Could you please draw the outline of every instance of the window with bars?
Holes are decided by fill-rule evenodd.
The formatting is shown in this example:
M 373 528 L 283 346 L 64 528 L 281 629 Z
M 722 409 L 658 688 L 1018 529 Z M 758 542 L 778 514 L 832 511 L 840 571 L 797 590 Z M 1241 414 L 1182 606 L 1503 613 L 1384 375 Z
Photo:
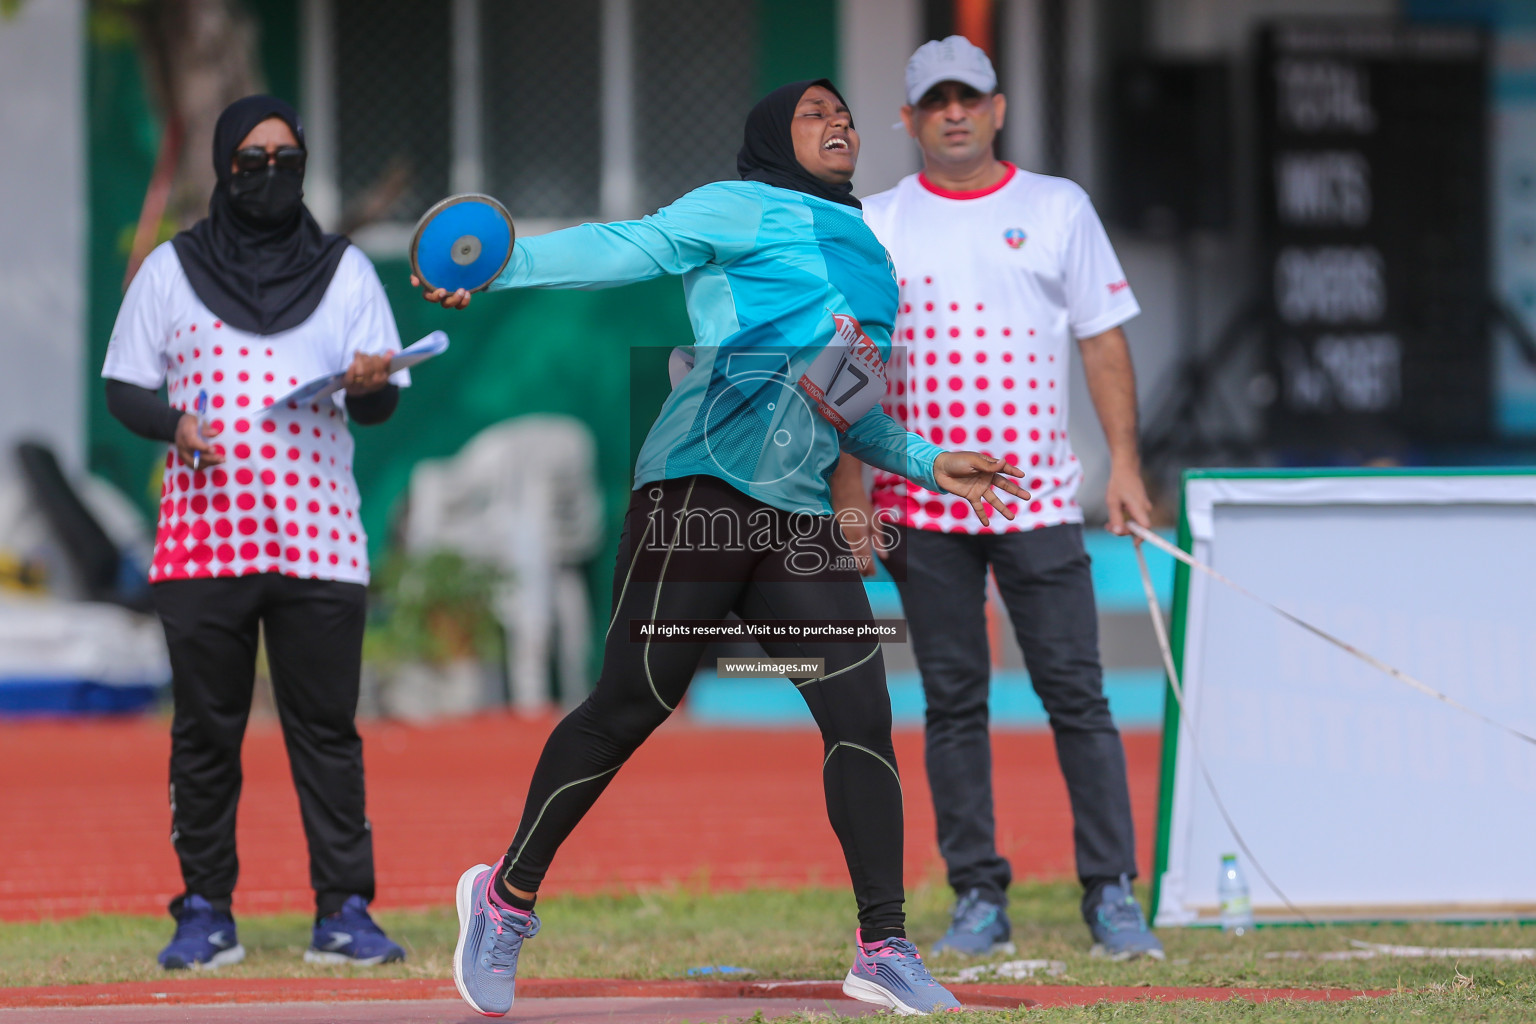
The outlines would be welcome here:
M 666 204 L 691 189 L 711 181 L 737 178 L 736 156 L 741 144 L 744 119 L 756 99 L 756 4 L 742 0 L 637 0 L 634 10 L 636 139 L 636 174 L 640 203 L 648 211 Z
M 561 0 L 557 3 L 488 1 L 481 6 L 481 88 L 483 119 L 484 187 L 522 218 L 575 219 L 593 216 L 600 210 L 602 129 L 600 66 L 602 49 L 600 0 Z
M 332 0 L 335 19 L 335 120 L 336 184 L 345 206 L 355 207 L 391 176 L 399 180 L 398 197 L 387 213 L 425 208 L 448 189 L 451 156 L 449 126 L 441 115 L 451 103 L 448 33 L 423 30 L 422 7 L 416 0 Z
M 408 226 L 435 200 L 454 191 L 485 191 L 502 199 L 524 230 L 594 219 L 619 219 L 649 213 L 702 183 L 733 178 L 744 117 L 757 97 L 757 0 L 457 0 L 429 7 L 410 0 L 309 0 L 306 107 L 312 141 L 310 203 L 326 225 L 392 232 Z

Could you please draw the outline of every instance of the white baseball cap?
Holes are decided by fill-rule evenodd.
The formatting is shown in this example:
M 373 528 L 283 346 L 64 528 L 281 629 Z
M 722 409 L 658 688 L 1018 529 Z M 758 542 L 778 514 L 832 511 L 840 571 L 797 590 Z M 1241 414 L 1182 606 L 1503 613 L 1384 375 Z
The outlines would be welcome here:
M 997 77 L 991 61 L 986 52 L 961 35 L 952 35 L 944 39 L 930 41 L 919 47 L 908 61 L 905 75 L 908 103 L 915 106 L 925 93 L 934 86 L 945 81 L 956 81 L 970 86 L 983 93 L 994 92 L 997 86 Z

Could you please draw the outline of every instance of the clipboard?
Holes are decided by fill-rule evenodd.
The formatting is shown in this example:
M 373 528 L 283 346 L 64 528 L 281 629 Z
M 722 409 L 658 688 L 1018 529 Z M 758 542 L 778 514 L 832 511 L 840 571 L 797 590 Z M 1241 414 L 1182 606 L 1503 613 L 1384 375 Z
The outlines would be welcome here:
M 255 415 L 260 416 L 272 410 L 291 405 L 296 406 L 312 402 L 321 397 L 327 397 L 345 388 L 345 370 L 314 379 L 301 385 L 259 410 Z M 449 339 L 445 332 L 439 330 L 433 332 L 397 353 L 391 359 L 389 369 L 390 374 L 409 368 L 445 352 L 449 346 Z

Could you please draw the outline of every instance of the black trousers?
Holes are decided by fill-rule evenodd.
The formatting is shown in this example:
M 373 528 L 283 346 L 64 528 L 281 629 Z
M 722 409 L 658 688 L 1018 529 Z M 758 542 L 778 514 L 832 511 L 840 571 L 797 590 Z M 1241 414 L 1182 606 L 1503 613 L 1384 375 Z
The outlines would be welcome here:
M 991 566 L 1034 687 L 1047 712 L 1073 813 L 1077 872 L 1089 898 L 1105 882 L 1136 873 L 1134 838 L 1123 745 L 1103 693 L 1094 596 L 1081 525 L 1069 524 L 1017 533 L 973 535 L 903 528 L 908 578 L 898 583 L 926 698 L 925 737 L 926 765 L 936 813 L 938 840 L 951 884 L 960 895 L 974 888 L 1001 902 L 1011 881 L 1011 866 L 996 850 L 988 706 L 991 671 L 985 613 L 985 579 Z
M 217 908 L 228 911 L 237 878 L 236 809 L 242 785 L 241 749 L 252 700 L 259 627 L 264 628 L 274 694 L 309 848 L 310 876 L 319 915 L 333 914 L 352 893 L 371 900 L 375 892 L 371 828 L 366 818 L 362 742 L 355 725 L 367 591 L 358 584 L 261 574 L 232 578 L 167 581 L 153 585 L 155 604 L 166 634 L 173 675 L 174 710 L 170 778 L 173 845 L 179 859 L 186 891 L 170 905 L 175 914 L 186 895 L 199 894 Z
M 603 669 L 591 695 L 556 727 L 546 743 L 533 776 L 518 831 L 507 853 L 501 880 L 510 888 L 537 892 L 557 850 L 634 751 L 681 702 L 705 647 L 703 643 L 643 642 L 632 637 L 631 620 L 682 619 L 718 621 L 734 610 L 745 620 L 871 620 L 869 602 L 843 537 L 831 516 L 791 514 L 755 501 L 716 477 L 694 476 L 645 486 L 634 492 L 620 543 L 614 582 L 614 612 L 605 642 Z M 824 739 L 822 768 L 827 815 L 844 852 L 866 940 L 904 934 L 902 791 L 891 739 L 891 712 L 880 645 L 872 640 L 809 642 L 768 639 L 761 643 L 771 657 L 824 658 L 823 675 L 792 680 L 811 711 Z M 751 807 L 720 808 L 720 814 L 751 815 Z

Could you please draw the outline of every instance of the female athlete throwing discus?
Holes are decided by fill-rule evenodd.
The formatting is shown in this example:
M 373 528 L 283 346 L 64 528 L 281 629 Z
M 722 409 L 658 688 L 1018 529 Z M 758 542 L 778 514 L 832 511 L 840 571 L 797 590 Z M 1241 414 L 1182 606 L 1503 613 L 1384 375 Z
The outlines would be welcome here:
M 732 610 L 747 620 L 869 621 L 873 614 L 833 512 L 828 481 L 843 449 L 876 466 L 967 499 L 982 519 L 1005 506 L 996 491 L 1027 499 L 1016 467 L 974 452 L 946 452 L 903 429 L 879 407 L 899 290 L 884 249 L 866 226 L 850 185 L 860 144 L 846 105 L 829 81 L 818 80 L 779 87 L 750 111 L 738 163 L 742 181 L 711 183 L 641 221 L 585 225 L 517 242 L 512 260 L 492 287 L 603 287 L 679 273 L 696 337 L 693 362 L 665 402 L 638 456 L 632 500 L 620 543 L 603 669 L 591 695 L 555 728 L 537 764 L 517 834 L 497 864 L 471 867 L 458 882 L 460 933 L 453 970 L 460 993 L 482 1015 L 504 1015 L 513 1003 L 516 965 L 523 941 L 539 930 L 533 902 L 558 848 L 633 752 L 680 702 L 702 654 L 702 642 L 662 642 L 640 634 L 639 624 L 659 620 L 719 620 Z M 763 645 L 772 656 L 825 659 L 820 676 L 793 679 L 823 734 L 826 811 L 846 857 L 858 908 L 855 961 L 843 986 L 848 995 L 911 1015 L 958 1008 L 955 998 L 932 978 L 904 931 L 902 801 L 891 736 L 891 714 L 879 644 L 866 639 L 811 644 L 770 639 Z M 470 294 L 436 289 L 423 295 L 452 309 L 468 305 Z

